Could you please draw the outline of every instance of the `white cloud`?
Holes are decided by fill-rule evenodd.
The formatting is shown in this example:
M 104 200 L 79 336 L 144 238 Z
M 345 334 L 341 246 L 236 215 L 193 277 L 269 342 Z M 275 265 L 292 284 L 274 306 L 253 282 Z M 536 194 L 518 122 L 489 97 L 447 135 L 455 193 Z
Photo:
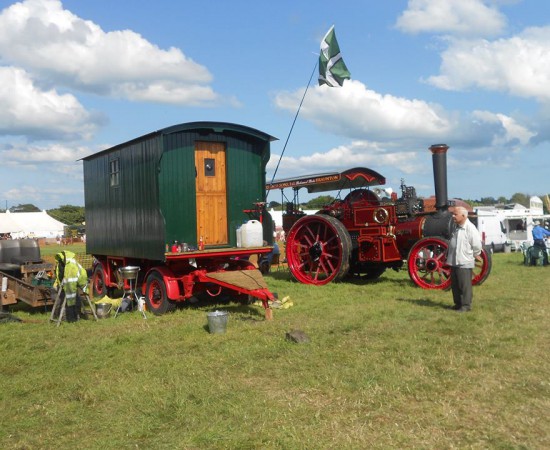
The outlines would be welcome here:
M 81 158 L 100 150 L 100 148 L 56 143 L 28 144 L 22 138 L 15 142 L 0 144 L 0 159 L 4 162 L 0 168 L 0 196 L 12 205 L 19 203 L 33 203 L 42 208 L 51 208 L 63 204 L 83 204 L 83 175 Z
M 452 126 L 450 119 L 443 114 L 440 107 L 421 100 L 404 98 L 380 94 L 368 89 L 358 80 L 345 81 L 343 88 L 331 88 L 324 86 L 318 86 L 309 91 L 301 110 L 300 116 L 314 123 L 318 128 L 352 138 L 375 140 L 397 140 L 414 137 L 427 137 L 435 139 L 446 136 Z M 276 96 L 275 103 L 278 108 L 295 111 L 304 92 L 284 92 Z
M 517 121 L 510 117 L 503 114 L 497 114 L 486 111 L 474 111 L 471 116 L 476 120 L 489 124 L 494 124 L 500 129 L 500 133 L 495 133 L 492 144 L 496 146 L 509 146 L 510 143 L 517 144 L 513 146 L 516 150 L 518 145 L 527 145 L 533 137 L 534 137 L 538 134 L 519 124 Z
M 478 36 L 493 36 L 502 32 L 506 26 L 506 17 L 490 4 L 495 2 L 480 0 L 409 0 L 408 7 L 398 19 L 396 25 L 398 29 L 408 33 L 432 32 L 447 35 Z
M 67 164 L 71 166 L 78 165 L 81 171 L 81 163 L 76 161 L 94 152 L 89 147 L 64 145 L 56 143 L 45 145 L 30 145 L 22 143 L 6 146 L 0 149 L 0 153 L 2 160 L 12 165 L 24 166 L 45 164 L 51 167 L 60 164 Z
M 419 100 L 380 94 L 368 89 L 359 81 L 346 82 L 342 88 L 317 87 L 308 92 L 300 113 L 300 117 L 313 123 L 320 130 L 324 132 L 328 131 L 350 139 L 377 143 L 383 147 L 401 148 L 405 149 L 413 143 L 423 141 L 428 143 L 441 142 L 467 147 L 484 146 L 497 141 L 501 147 L 513 147 L 521 144 L 525 146 L 536 133 L 512 117 L 487 111 L 477 111 L 470 113 L 461 113 L 454 111 L 446 111 L 442 106 Z M 275 103 L 279 108 L 294 112 L 304 92 L 297 91 L 292 93 L 281 93 L 276 96 Z
M 41 138 L 58 138 L 62 139 L 89 138 L 103 119 L 86 111 L 76 98 L 70 94 L 60 94 L 55 90 L 40 90 L 33 82 L 24 70 L 12 67 L 0 67 L 0 126 L 0 134 L 7 135 L 31 135 Z
M 430 77 L 428 82 L 442 89 L 457 90 L 462 90 L 470 88 L 481 88 L 489 90 L 506 92 L 520 97 L 533 98 L 543 102 L 550 102 L 550 32 L 550 26 L 529 28 L 517 36 L 506 39 L 500 39 L 492 42 L 485 40 L 452 40 L 450 46 L 442 55 L 442 62 L 439 75 Z
M 143 83 L 139 82 L 127 83 L 121 83 L 113 87 L 111 92 L 113 96 L 126 98 L 136 101 L 147 101 L 174 104 L 184 104 L 190 106 L 200 106 L 205 105 L 206 99 L 225 101 L 219 98 L 215 95 L 210 87 L 197 85 L 190 89 L 189 86 L 184 86 L 177 82 L 162 81 L 158 82 Z M 234 105 L 238 105 L 237 101 L 233 99 L 227 99 L 227 102 Z
M 493 167 L 509 167 L 522 149 L 530 145 L 537 133 L 516 118 L 504 114 L 478 110 L 468 113 L 447 111 L 441 106 L 421 101 L 380 94 L 368 89 L 358 81 L 345 82 L 343 89 L 319 87 L 308 92 L 300 113 L 300 117 L 313 123 L 322 132 L 329 131 L 348 139 L 349 143 L 305 156 L 283 157 L 279 169 L 288 176 L 344 169 L 359 166 L 371 167 L 382 173 L 430 176 L 431 167 L 425 154 L 430 144 L 444 142 L 452 147 L 449 167 L 486 167 L 488 163 Z M 293 93 L 284 92 L 276 96 L 275 103 L 280 108 L 294 112 L 304 92 L 298 91 Z M 274 170 L 280 156 L 273 154 L 267 170 Z M 418 142 L 425 142 L 425 148 L 418 148 Z
M 347 169 L 353 167 L 369 167 L 378 169 L 384 167 L 398 167 L 404 173 L 413 173 L 419 170 L 421 166 L 418 160 L 418 155 L 416 151 L 390 150 L 386 149 L 375 143 L 364 141 L 354 141 L 347 145 L 341 145 L 323 152 L 316 152 L 310 155 L 297 157 L 283 157 L 279 168 L 291 177 L 303 174 L 311 174 L 316 172 L 335 171 Z M 274 170 L 278 162 L 280 155 L 273 154 L 266 169 Z
M 18 203 L 27 203 L 40 204 L 47 201 L 55 205 L 64 198 L 70 197 L 76 194 L 82 195 L 82 188 L 77 190 L 75 187 L 71 186 L 70 187 L 61 185 L 50 184 L 42 187 L 31 185 L 23 185 L 16 188 L 12 188 L 2 193 L 7 202 L 8 200 L 10 205 L 14 205 Z
M 59 0 L 26 0 L 4 9 L 0 15 L 0 53 L 4 61 L 30 70 L 45 83 L 61 84 L 74 89 L 133 100 L 196 105 L 209 105 L 220 100 L 209 84 L 213 78 L 207 68 L 193 61 L 176 48 L 161 49 L 133 31 L 127 30 L 104 32 L 99 26 L 88 20 L 84 20 L 65 10 Z
M 29 203 L 27 202 L 35 202 L 40 200 L 44 197 L 44 193 L 40 188 L 33 186 L 25 185 L 19 187 L 10 189 L 3 193 L 5 198 L 12 203 L 21 202 Z

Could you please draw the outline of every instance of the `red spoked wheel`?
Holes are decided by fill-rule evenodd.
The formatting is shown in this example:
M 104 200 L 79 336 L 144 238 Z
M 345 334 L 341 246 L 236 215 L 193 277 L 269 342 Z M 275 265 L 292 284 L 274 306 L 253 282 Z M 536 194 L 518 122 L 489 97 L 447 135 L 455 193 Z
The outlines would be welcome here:
M 433 237 L 431 238 L 425 238 L 417 242 L 411 249 L 409 253 L 408 264 L 409 274 L 414 283 L 423 288 L 428 289 L 449 289 L 451 281 L 450 278 L 450 267 L 446 262 L 446 254 L 448 246 L 448 242 L 442 238 Z M 491 271 L 492 265 L 492 260 L 491 253 L 484 248 L 481 253 L 481 261 L 476 260 L 475 266 L 473 270 L 472 281 L 472 285 L 480 285 L 487 279 Z
M 340 221 L 330 216 L 324 215 L 310 215 L 299 219 L 292 227 L 287 237 L 286 244 L 286 256 L 290 272 L 297 281 L 307 284 L 323 285 L 333 281 L 340 281 L 349 271 L 351 250 L 351 239 L 348 231 Z
M 481 253 L 481 261 L 476 260 L 474 269 L 473 270 L 473 275 L 472 282 L 473 286 L 482 284 L 487 278 L 491 272 L 492 264 L 492 256 L 490 251 L 483 249 Z
M 413 282 L 420 287 L 426 289 L 446 289 L 450 288 L 451 281 L 450 276 L 450 267 L 446 262 L 446 255 L 448 243 L 445 239 L 436 237 L 420 239 L 410 250 L 407 263 L 409 275 Z

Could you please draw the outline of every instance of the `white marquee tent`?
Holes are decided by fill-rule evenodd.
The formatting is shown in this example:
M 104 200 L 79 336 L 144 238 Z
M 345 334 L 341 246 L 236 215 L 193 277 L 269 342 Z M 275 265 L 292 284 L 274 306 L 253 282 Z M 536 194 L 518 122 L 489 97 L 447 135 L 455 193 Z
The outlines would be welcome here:
M 64 234 L 64 224 L 48 215 L 46 211 L 36 212 L 27 212 L 13 213 L 9 212 L 4 213 L 0 213 L 0 234 L 10 233 L 13 239 L 22 238 L 55 238 Z
M 17 223 L 12 217 L 15 214 L 7 213 L 0 213 L 0 233 L 4 234 L 7 233 L 11 233 L 19 231 L 21 227 Z

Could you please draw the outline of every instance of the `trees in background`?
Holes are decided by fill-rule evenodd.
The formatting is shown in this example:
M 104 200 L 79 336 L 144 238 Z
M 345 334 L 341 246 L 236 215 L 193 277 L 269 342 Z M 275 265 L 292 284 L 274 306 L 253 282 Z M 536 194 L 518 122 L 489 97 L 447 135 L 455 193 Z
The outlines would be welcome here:
M 41 212 L 41 209 L 32 204 L 18 204 L 20 205 L 9 207 L 9 211 L 13 213 L 20 212 Z
M 320 209 L 324 206 L 331 203 L 335 200 L 335 198 L 329 195 L 322 195 L 320 196 L 310 200 L 302 205 L 304 209 L 312 210 L 316 209 Z
M 71 225 L 80 226 L 85 222 L 85 209 L 84 207 L 69 205 L 63 205 L 55 209 L 47 210 L 48 214 L 55 219 L 67 225 Z
M 460 199 L 467 203 L 473 207 L 478 206 L 484 206 L 501 205 L 513 203 L 519 204 L 529 209 L 531 194 L 519 193 L 513 194 L 509 199 L 503 196 L 496 198 L 491 196 L 478 199 Z M 312 199 L 307 202 L 300 205 L 303 209 L 320 209 L 321 207 L 330 203 L 334 200 L 334 197 L 327 195 L 322 195 Z M 550 213 L 550 198 L 545 194 L 541 195 L 536 195 L 543 200 L 544 213 Z
M 517 203 L 528 208 L 529 206 L 529 202 L 530 196 L 526 194 L 520 193 L 514 193 L 510 199 L 509 203 Z
M 498 199 L 494 199 L 493 197 L 486 197 L 479 200 L 463 200 L 472 206 L 489 206 L 499 204 L 519 204 L 529 209 L 530 203 L 530 194 L 521 193 L 517 192 L 519 193 L 515 193 L 508 199 L 503 196 L 498 197 Z M 543 212 L 546 214 L 550 213 L 550 198 L 548 194 L 544 194 L 540 195 L 536 195 L 543 201 Z

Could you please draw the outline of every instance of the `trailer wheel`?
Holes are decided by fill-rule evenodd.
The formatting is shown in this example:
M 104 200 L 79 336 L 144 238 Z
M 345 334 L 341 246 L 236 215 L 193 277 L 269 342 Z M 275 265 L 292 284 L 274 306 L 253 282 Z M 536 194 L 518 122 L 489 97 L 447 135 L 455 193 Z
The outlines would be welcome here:
M 93 298 L 101 298 L 107 295 L 106 275 L 103 267 L 101 264 L 97 264 L 94 269 L 92 276 L 92 294 Z
M 340 221 L 330 216 L 324 215 L 312 215 L 302 217 L 292 227 L 287 237 L 286 246 L 286 256 L 290 272 L 297 281 L 307 284 L 323 285 L 333 281 L 339 281 L 349 272 L 351 249 L 351 239 L 348 231 Z
M 411 249 L 409 253 L 407 262 L 409 275 L 413 282 L 420 287 L 426 289 L 440 289 L 442 290 L 450 288 L 451 281 L 450 276 L 450 266 L 447 265 L 446 258 L 446 252 L 448 247 L 448 243 L 444 238 L 431 237 L 419 240 Z
M 162 277 L 157 273 L 151 273 L 147 279 L 145 293 L 145 298 L 148 308 L 153 314 L 158 315 L 173 311 L 176 306 L 175 302 L 171 300 L 167 297 L 165 284 Z

